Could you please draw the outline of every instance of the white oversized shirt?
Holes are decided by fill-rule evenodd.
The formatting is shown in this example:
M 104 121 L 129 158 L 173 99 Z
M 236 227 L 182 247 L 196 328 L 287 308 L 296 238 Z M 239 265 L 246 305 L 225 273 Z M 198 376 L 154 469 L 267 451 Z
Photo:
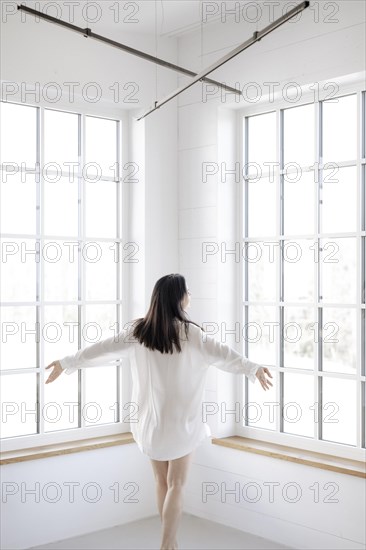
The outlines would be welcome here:
M 245 374 L 251 382 L 255 382 L 255 375 L 260 365 L 251 361 L 226 344 L 220 342 L 193 324 L 189 324 L 188 338 L 186 339 L 183 322 L 180 326 L 181 345 L 182 351 L 178 352 L 175 348 L 172 354 L 149 349 L 132 336 L 132 326 L 121 331 L 118 335 L 102 340 L 60 360 L 61 366 L 68 375 L 81 368 L 104 365 L 128 356 L 130 362 L 132 377 L 132 402 L 138 405 L 138 422 L 131 422 L 131 431 L 140 450 L 151 458 L 157 460 L 171 460 L 184 456 L 192 451 L 205 439 L 211 435 L 211 431 L 207 423 L 203 421 L 202 410 L 205 384 L 209 366 L 213 365 L 222 370 L 237 374 Z

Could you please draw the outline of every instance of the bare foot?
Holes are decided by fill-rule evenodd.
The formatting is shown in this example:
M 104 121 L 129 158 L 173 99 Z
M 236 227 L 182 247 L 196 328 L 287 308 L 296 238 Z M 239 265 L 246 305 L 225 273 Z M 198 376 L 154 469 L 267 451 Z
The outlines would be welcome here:
M 176 538 L 173 546 L 171 549 L 172 550 L 178 550 L 178 544 Z M 161 548 L 161 550 L 166 550 L 165 548 Z M 169 549 L 170 550 L 170 546 Z

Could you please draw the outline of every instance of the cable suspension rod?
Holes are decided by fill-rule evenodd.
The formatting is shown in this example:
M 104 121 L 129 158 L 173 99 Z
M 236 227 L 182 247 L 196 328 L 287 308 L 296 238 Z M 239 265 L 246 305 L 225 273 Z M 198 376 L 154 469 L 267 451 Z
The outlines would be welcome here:
M 140 120 L 153 112 L 171 100 L 196 83 L 196 82 L 204 80 L 206 76 L 240 53 L 289 20 L 308 7 L 310 3 L 309 1 L 304 1 L 263 29 L 263 30 L 254 32 L 253 36 L 198 74 L 187 84 L 177 89 L 168 95 L 162 100 L 155 102 L 154 106 L 136 119 Z
M 69 29 L 83 35 L 85 37 L 94 39 L 112 46 L 131 54 L 164 67 L 184 74 L 191 77 L 197 76 L 197 73 L 159 58 L 121 43 L 115 41 L 92 32 L 90 28 L 81 28 L 70 23 L 33 9 L 24 5 L 18 5 L 17 9 L 39 17 L 47 21 Z M 207 83 L 213 84 L 226 90 L 233 93 L 239 94 L 242 92 L 237 88 L 235 88 L 208 78 L 203 78 L 202 80 Z

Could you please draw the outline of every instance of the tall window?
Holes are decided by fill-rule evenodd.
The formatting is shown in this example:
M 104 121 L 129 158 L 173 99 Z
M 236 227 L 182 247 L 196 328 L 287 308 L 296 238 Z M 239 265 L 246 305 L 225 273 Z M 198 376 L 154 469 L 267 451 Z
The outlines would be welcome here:
M 1 102 L 1 258 L 0 262 L 1 278 L 1 432 L 4 450 L 112 433 L 121 432 L 121 380 L 119 364 L 79 370 L 71 375 L 63 375 L 50 385 L 44 383 L 51 372 L 42 370 L 48 364 L 102 339 L 114 335 L 122 326 L 122 266 L 119 257 L 122 234 L 122 201 L 120 171 L 121 155 L 121 121 L 37 107 Z
M 366 254 L 365 221 L 365 91 L 326 100 L 293 106 L 278 106 L 267 112 L 246 115 L 243 119 L 243 162 L 245 169 L 243 188 L 242 228 L 244 259 L 242 263 L 244 347 L 243 352 L 252 360 L 273 366 L 273 388 L 264 392 L 260 385 L 245 384 L 243 390 L 244 416 L 240 434 L 279 443 L 337 455 L 359 458 L 365 445 L 365 258 Z

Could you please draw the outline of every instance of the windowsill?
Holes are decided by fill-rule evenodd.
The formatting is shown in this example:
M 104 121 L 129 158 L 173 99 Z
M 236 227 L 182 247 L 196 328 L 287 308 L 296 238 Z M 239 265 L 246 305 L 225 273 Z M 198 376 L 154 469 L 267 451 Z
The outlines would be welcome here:
M 249 438 L 238 436 L 232 436 L 223 438 L 212 438 L 212 444 L 219 445 L 246 452 L 249 452 L 306 465 L 327 470 L 359 477 L 366 478 L 366 467 L 364 462 L 334 456 L 295 448 L 282 445 L 265 442 Z
M 127 444 L 135 442 L 131 432 L 114 435 L 98 437 L 82 440 L 78 440 L 65 443 L 47 445 L 13 451 L 4 452 L 0 454 L 0 465 L 15 463 L 26 461 L 79 452 L 114 446 Z
M 340 473 L 366 478 L 366 467 L 364 462 L 309 451 L 238 436 L 232 436 L 224 438 L 212 438 L 211 443 L 242 451 L 249 452 L 319 468 Z M 121 434 L 98 437 L 82 440 L 72 441 L 67 443 L 47 445 L 14 451 L 8 451 L 0 454 L 0 465 L 15 463 L 92 450 L 119 445 L 129 444 L 135 442 L 131 432 Z

